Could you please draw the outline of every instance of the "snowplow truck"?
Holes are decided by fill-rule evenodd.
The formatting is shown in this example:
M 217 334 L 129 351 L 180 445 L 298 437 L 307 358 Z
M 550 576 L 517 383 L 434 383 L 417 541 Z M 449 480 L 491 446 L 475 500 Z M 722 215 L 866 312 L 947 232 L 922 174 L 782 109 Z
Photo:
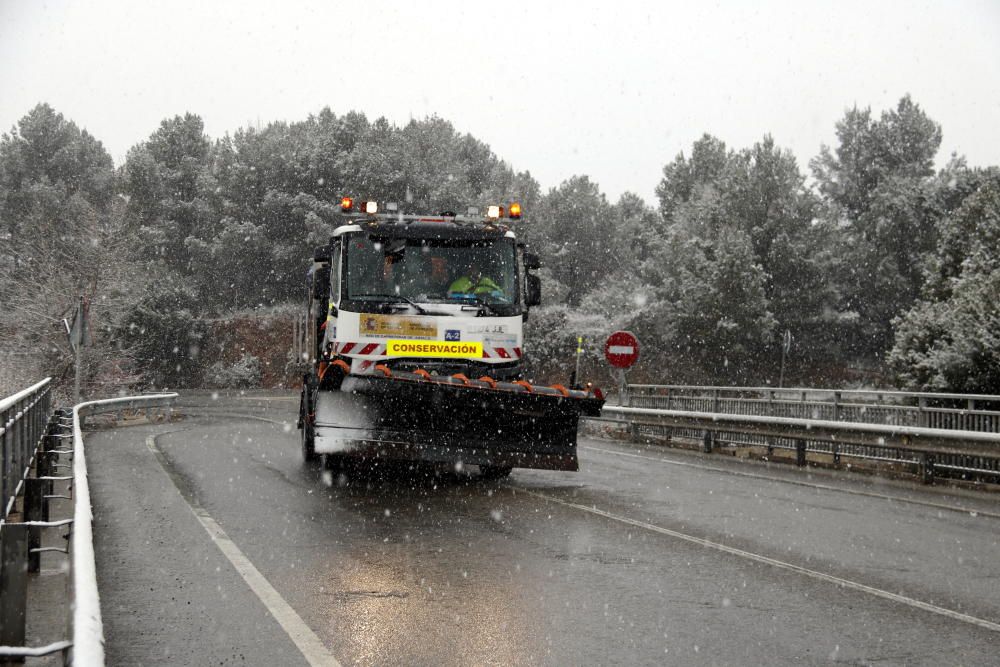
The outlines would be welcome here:
M 520 205 L 437 215 L 403 214 L 397 206 L 342 199 L 341 218 L 327 244 L 315 250 L 309 274 L 307 335 L 312 364 L 303 379 L 298 425 L 301 430 L 303 456 L 308 462 L 320 458 L 329 470 L 351 463 L 373 466 L 392 461 L 416 461 L 457 466 L 477 465 L 483 477 L 500 478 L 516 467 L 577 471 L 577 428 L 580 415 L 598 416 L 604 401 L 599 389 L 533 385 L 524 378 L 524 329 L 531 307 L 540 303 L 539 259 L 518 242 L 514 229 L 521 216 Z

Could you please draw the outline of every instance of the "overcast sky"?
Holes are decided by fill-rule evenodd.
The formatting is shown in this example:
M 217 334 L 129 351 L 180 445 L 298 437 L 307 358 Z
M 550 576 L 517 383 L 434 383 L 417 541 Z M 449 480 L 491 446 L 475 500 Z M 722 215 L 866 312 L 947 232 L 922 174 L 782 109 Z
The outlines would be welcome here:
M 0 129 L 6 132 L 33 106 L 43 100 L 102 140 L 117 164 L 166 117 L 187 111 L 202 115 L 209 135 L 216 138 L 247 124 L 300 120 L 328 105 L 338 115 L 353 109 L 400 124 L 435 113 L 486 143 L 517 170 L 530 170 L 546 189 L 577 173 L 592 176 L 613 201 L 628 189 L 652 202 L 663 165 L 707 131 L 739 149 L 769 133 L 796 155 L 804 172 L 822 143 L 833 143 L 835 123 L 852 104 L 883 111 L 908 92 L 944 129 L 941 163 L 952 152 L 966 155 L 972 165 L 1000 165 L 1000 2 L 801 2 L 566 2 L 539 9 L 540 2 L 250 2 L 55 2 L 0 0 Z

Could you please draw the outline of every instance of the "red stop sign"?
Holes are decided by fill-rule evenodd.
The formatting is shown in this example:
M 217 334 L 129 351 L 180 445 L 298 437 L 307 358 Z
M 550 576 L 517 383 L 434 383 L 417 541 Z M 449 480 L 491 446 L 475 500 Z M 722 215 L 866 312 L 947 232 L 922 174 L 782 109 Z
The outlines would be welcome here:
M 635 335 L 627 331 L 616 331 L 609 336 L 604 347 L 605 358 L 613 367 L 625 369 L 630 367 L 639 359 L 639 343 Z

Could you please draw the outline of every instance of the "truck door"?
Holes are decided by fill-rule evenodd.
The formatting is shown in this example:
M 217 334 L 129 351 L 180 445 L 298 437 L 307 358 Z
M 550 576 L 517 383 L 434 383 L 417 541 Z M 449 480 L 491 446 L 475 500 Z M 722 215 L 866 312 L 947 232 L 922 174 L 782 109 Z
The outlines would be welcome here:
M 341 244 L 339 240 L 331 245 L 331 260 L 329 272 L 329 286 L 327 307 L 327 315 L 324 339 L 325 343 L 332 343 L 336 340 L 337 330 L 337 323 L 342 291 L 342 259 Z

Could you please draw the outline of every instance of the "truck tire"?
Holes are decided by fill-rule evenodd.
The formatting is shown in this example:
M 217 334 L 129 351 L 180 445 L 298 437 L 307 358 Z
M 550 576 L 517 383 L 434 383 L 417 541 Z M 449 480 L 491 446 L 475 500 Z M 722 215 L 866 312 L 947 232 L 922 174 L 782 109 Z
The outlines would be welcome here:
M 511 473 L 513 468 L 509 466 L 492 466 L 480 465 L 480 478 L 486 480 L 498 480 L 508 477 Z
M 304 387 L 301 395 L 299 420 L 301 432 L 301 446 L 303 461 L 308 464 L 314 463 L 318 460 L 318 456 L 315 451 L 315 436 L 314 425 L 309 417 L 310 409 L 309 389 Z
M 322 454 L 322 466 L 324 470 L 331 472 L 335 476 L 339 474 L 346 473 L 348 468 L 348 461 L 346 456 L 342 454 Z
M 301 430 L 302 436 L 302 443 L 301 441 L 303 461 L 306 463 L 314 463 L 318 460 L 318 456 L 315 451 L 314 428 L 312 424 L 306 419 Z

